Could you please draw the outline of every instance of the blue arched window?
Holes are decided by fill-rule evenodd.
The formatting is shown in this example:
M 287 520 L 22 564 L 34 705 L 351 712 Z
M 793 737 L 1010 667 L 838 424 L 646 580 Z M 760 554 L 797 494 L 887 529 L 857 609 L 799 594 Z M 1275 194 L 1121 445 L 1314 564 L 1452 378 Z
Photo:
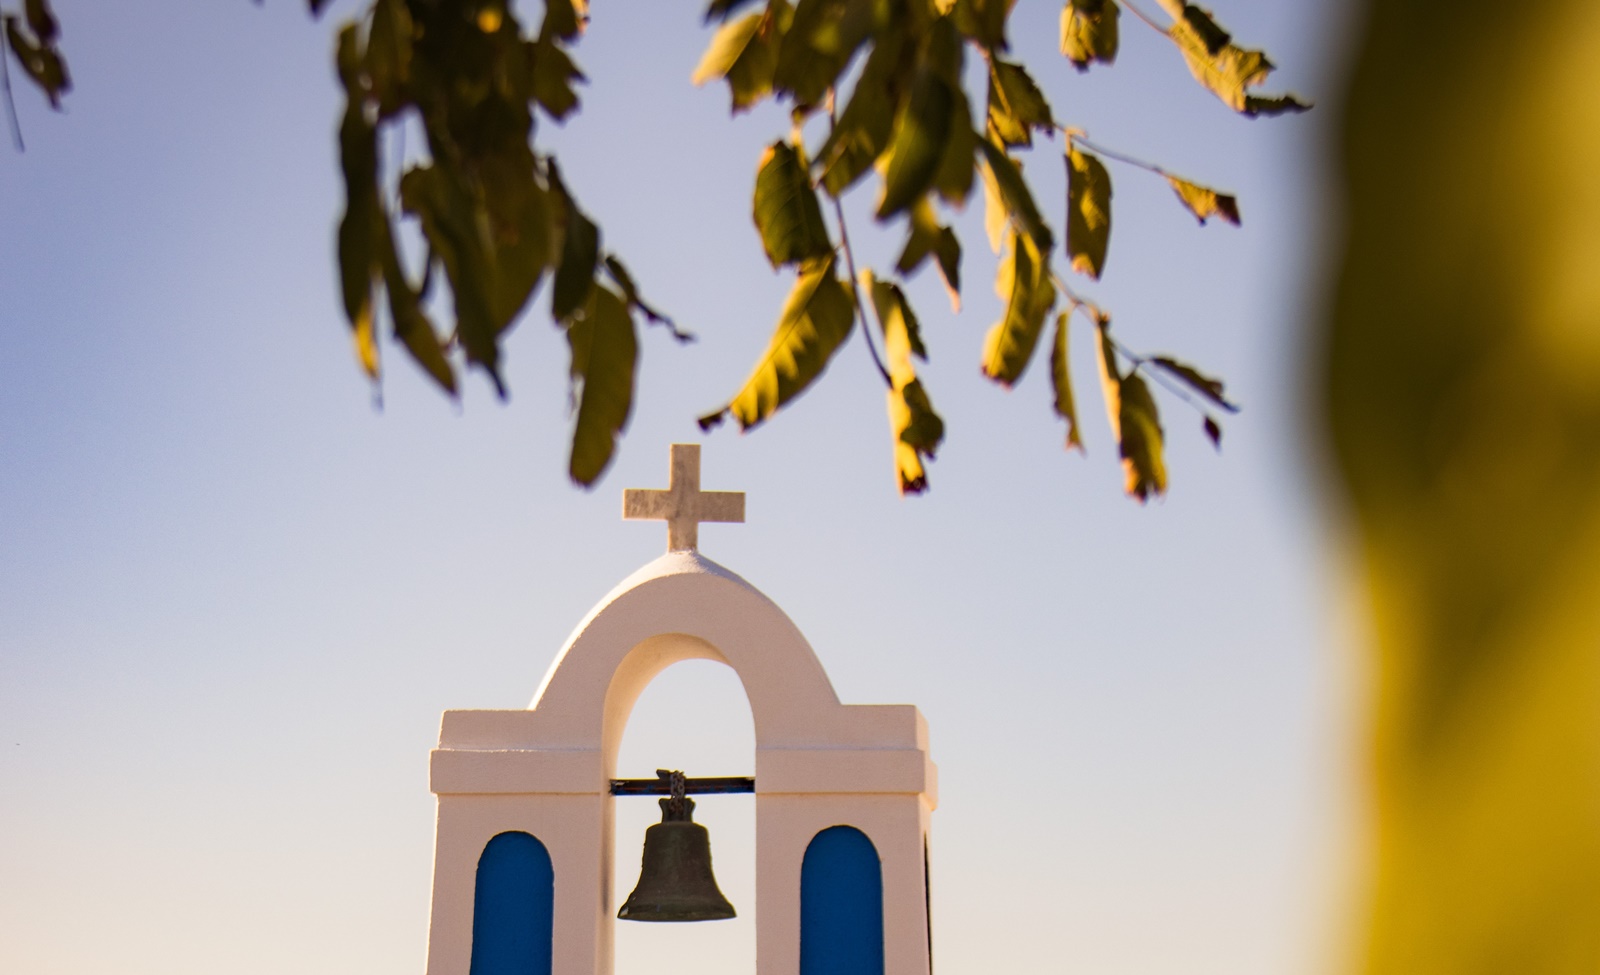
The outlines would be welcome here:
M 540 840 L 524 832 L 505 832 L 491 838 L 480 857 L 476 875 L 470 975 L 552 975 L 553 894 L 553 868 L 548 852 Z
M 818 833 L 807 847 L 801 871 L 801 920 L 800 975 L 884 975 L 883 910 L 881 864 L 876 849 L 866 834 L 850 826 L 833 826 Z

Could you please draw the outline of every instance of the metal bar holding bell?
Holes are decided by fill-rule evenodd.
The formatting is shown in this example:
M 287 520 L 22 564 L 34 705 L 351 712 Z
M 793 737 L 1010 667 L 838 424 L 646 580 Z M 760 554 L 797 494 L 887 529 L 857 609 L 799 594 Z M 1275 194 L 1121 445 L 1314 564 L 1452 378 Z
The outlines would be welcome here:
M 754 792 L 754 778 L 728 776 L 722 777 L 688 778 L 684 780 L 685 794 L 737 794 Z M 659 795 L 663 796 L 672 795 L 670 770 L 657 770 L 657 779 L 610 779 L 610 793 L 615 796 Z

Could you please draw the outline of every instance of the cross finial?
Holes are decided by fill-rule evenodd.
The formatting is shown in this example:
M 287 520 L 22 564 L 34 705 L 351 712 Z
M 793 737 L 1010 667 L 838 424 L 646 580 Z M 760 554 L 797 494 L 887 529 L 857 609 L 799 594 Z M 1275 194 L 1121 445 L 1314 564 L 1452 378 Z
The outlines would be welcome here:
M 648 519 L 667 520 L 669 529 L 668 551 L 694 551 L 698 544 L 698 523 L 703 522 L 727 522 L 742 523 L 744 519 L 744 494 L 740 492 L 700 492 L 700 444 L 671 444 L 668 490 L 630 489 L 624 490 L 623 519 Z

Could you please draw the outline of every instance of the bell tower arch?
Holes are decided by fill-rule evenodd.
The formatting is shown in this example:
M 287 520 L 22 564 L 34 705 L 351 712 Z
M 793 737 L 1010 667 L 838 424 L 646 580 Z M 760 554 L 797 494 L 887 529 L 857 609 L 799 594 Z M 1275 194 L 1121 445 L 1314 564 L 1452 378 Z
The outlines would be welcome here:
M 490 840 L 509 831 L 528 834 L 547 850 L 553 875 L 552 975 L 610 975 L 617 896 L 611 885 L 614 800 L 611 789 L 622 733 L 638 696 L 658 673 L 682 659 L 712 659 L 735 670 L 749 700 L 755 733 L 757 970 L 764 975 L 801 975 L 802 869 L 814 839 L 833 827 L 850 827 L 867 841 L 880 863 L 883 975 L 930 975 L 925 853 L 931 811 L 936 807 L 936 770 L 929 757 L 927 725 L 914 705 L 842 705 L 809 643 L 778 606 L 743 579 L 701 555 L 683 521 L 743 521 L 743 495 L 698 491 L 698 445 L 674 445 L 670 491 L 625 494 L 625 516 L 663 518 L 669 522 L 669 551 L 623 581 L 588 613 L 559 652 L 527 710 L 447 710 L 430 766 L 431 788 L 438 798 L 433 889 L 427 960 L 427 975 L 470 975 L 473 950 L 475 870 Z

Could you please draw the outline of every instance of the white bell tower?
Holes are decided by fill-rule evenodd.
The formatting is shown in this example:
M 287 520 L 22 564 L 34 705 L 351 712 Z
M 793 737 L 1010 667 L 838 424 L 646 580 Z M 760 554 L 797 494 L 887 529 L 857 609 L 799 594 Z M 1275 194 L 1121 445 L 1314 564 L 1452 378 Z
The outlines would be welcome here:
M 526 710 L 453 710 L 443 714 L 439 746 L 431 755 L 431 787 L 439 801 L 426 975 L 612 975 L 613 927 L 619 900 L 612 889 L 613 779 L 623 728 L 639 695 L 659 672 L 682 659 L 714 659 L 735 669 L 749 699 L 755 735 L 757 971 L 764 975 L 931 975 L 926 842 L 937 789 L 925 722 L 912 705 L 843 705 L 805 638 L 777 605 L 744 580 L 696 551 L 699 521 L 743 521 L 743 494 L 699 491 L 699 446 L 673 444 L 668 491 L 626 491 L 624 517 L 667 519 L 670 550 L 620 583 L 576 627 Z

